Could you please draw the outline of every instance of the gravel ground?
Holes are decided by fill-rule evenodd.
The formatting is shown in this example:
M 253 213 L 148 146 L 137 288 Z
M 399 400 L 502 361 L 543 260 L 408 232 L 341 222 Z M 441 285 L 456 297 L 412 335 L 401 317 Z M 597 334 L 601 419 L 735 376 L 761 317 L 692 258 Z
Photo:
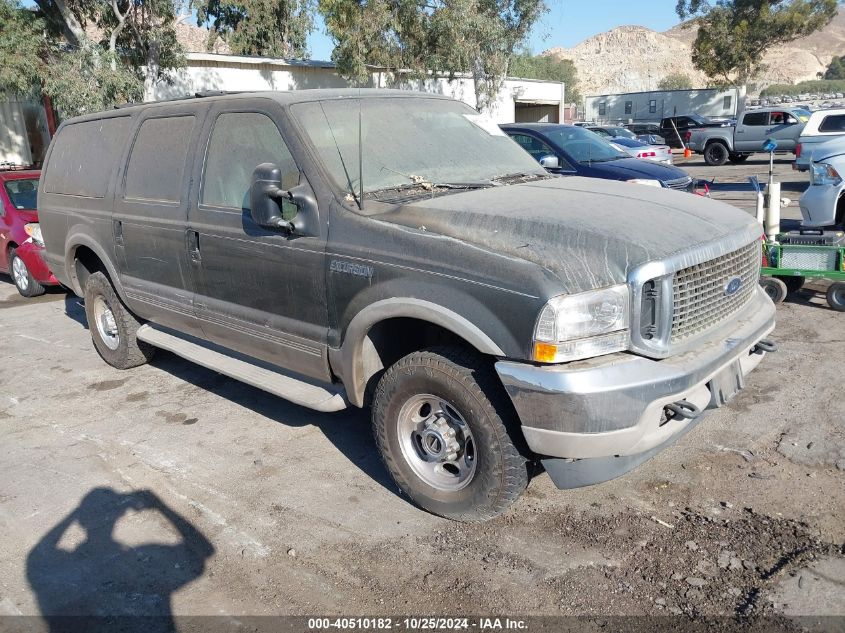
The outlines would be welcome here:
M 751 623 L 762 629 L 798 627 L 796 616 L 841 616 L 799 624 L 815 630 L 842 630 L 845 621 L 845 415 L 842 392 L 845 320 L 825 306 L 820 286 L 808 287 L 778 308 L 778 354 L 768 356 L 730 406 L 714 412 L 678 444 L 620 479 L 580 490 L 558 492 L 544 473 L 534 478 L 522 500 L 505 516 L 483 525 L 458 525 L 418 511 L 400 496 L 381 465 L 371 440 L 367 412 L 351 411 L 328 415 L 305 410 L 162 352 L 150 365 L 120 373 L 104 364 L 92 348 L 79 300 L 56 291 L 36 300 L 21 300 L 7 278 L 0 277 L 0 333 L 5 353 L 0 372 L 0 615 L 35 615 L 40 613 L 210 615 L 237 629 L 245 616 L 332 614 L 586 616 L 576 627 L 607 631 L 605 618 L 616 616 L 672 616 L 673 625 L 709 619 L 715 628 Z M 692 159 L 684 164 L 696 177 L 741 183 L 746 172 L 765 171 L 767 164 L 753 160 L 739 168 L 711 169 Z M 713 194 L 737 202 L 751 195 L 727 189 Z M 48 626 L 35 619 L 15 621 L 26 631 Z M 778 164 L 784 181 L 793 177 L 786 162 Z M 557 619 L 548 630 L 565 629 Z

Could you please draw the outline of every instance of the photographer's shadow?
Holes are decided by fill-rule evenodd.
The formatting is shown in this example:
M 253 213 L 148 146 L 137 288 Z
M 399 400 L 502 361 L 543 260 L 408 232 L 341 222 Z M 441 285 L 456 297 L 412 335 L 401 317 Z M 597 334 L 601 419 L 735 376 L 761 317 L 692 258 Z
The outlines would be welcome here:
M 87 494 L 78 507 L 48 532 L 30 552 L 27 559 L 27 578 L 36 595 L 40 611 L 52 632 L 83 631 L 87 633 L 116 630 L 160 633 L 177 631 L 172 617 L 171 598 L 174 592 L 202 575 L 206 561 L 214 552 L 213 546 L 198 530 L 150 491 L 139 491 L 123 494 L 108 488 L 96 488 Z M 157 512 L 179 538 L 175 544 L 155 543 L 128 546 L 116 541 L 114 531 L 118 522 L 128 510 Z M 71 543 L 62 545 L 63 538 Z

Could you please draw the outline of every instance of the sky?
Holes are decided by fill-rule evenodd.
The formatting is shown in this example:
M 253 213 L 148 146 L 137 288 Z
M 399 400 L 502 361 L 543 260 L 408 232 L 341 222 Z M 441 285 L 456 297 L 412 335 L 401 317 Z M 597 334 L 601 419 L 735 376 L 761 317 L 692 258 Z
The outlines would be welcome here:
M 675 9 L 676 0 L 548 0 L 549 11 L 533 29 L 528 45 L 535 54 L 552 47 L 570 47 L 593 35 L 624 25 L 640 25 L 659 31 L 667 30 L 679 22 Z M 317 27 L 308 40 L 312 59 L 329 61 L 333 44 L 326 35 L 322 21 L 318 20 Z

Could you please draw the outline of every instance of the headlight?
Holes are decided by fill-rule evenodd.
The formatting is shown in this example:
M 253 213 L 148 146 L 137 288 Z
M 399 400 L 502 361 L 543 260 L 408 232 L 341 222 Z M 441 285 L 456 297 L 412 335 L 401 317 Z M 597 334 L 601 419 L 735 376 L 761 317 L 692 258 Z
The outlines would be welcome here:
M 38 223 L 29 223 L 24 226 L 25 233 L 32 238 L 33 242 L 41 246 L 44 246 L 44 243 L 40 226 Z
M 835 168 L 829 164 L 821 163 L 811 163 L 811 185 L 829 185 L 838 186 L 842 181 L 842 179 Z
M 536 362 L 557 363 L 571 361 L 626 350 L 629 344 L 629 292 L 626 285 L 617 285 L 609 288 L 572 295 L 562 295 L 551 299 L 542 310 L 535 329 L 533 357 Z
M 662 183 L 658 180 L 650 179 L 631 179 L 627 181 L 629 183 L 645 185 L 649 186 L 662 187 Z

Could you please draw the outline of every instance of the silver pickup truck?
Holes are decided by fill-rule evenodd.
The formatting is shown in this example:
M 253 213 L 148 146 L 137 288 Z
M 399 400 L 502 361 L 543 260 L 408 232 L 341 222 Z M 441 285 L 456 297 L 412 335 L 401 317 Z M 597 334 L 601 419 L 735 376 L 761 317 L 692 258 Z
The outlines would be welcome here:
M 703 155 L 706 163 L 712 166 L 720 166 L 729 161 L 735 164 L 743 162 L 751 153 L 764 151 L 763 147 L 767 139 L 773 139 L 777 144 L 776 152 L 794 152 L 799 138 L 811 113 L 801 108 L 772 108 L 746 111 L 739 115 L 737 125 L 717 128 L 701 128 L 690 130 L 687 134 L 686 142 L 689 150 Z

